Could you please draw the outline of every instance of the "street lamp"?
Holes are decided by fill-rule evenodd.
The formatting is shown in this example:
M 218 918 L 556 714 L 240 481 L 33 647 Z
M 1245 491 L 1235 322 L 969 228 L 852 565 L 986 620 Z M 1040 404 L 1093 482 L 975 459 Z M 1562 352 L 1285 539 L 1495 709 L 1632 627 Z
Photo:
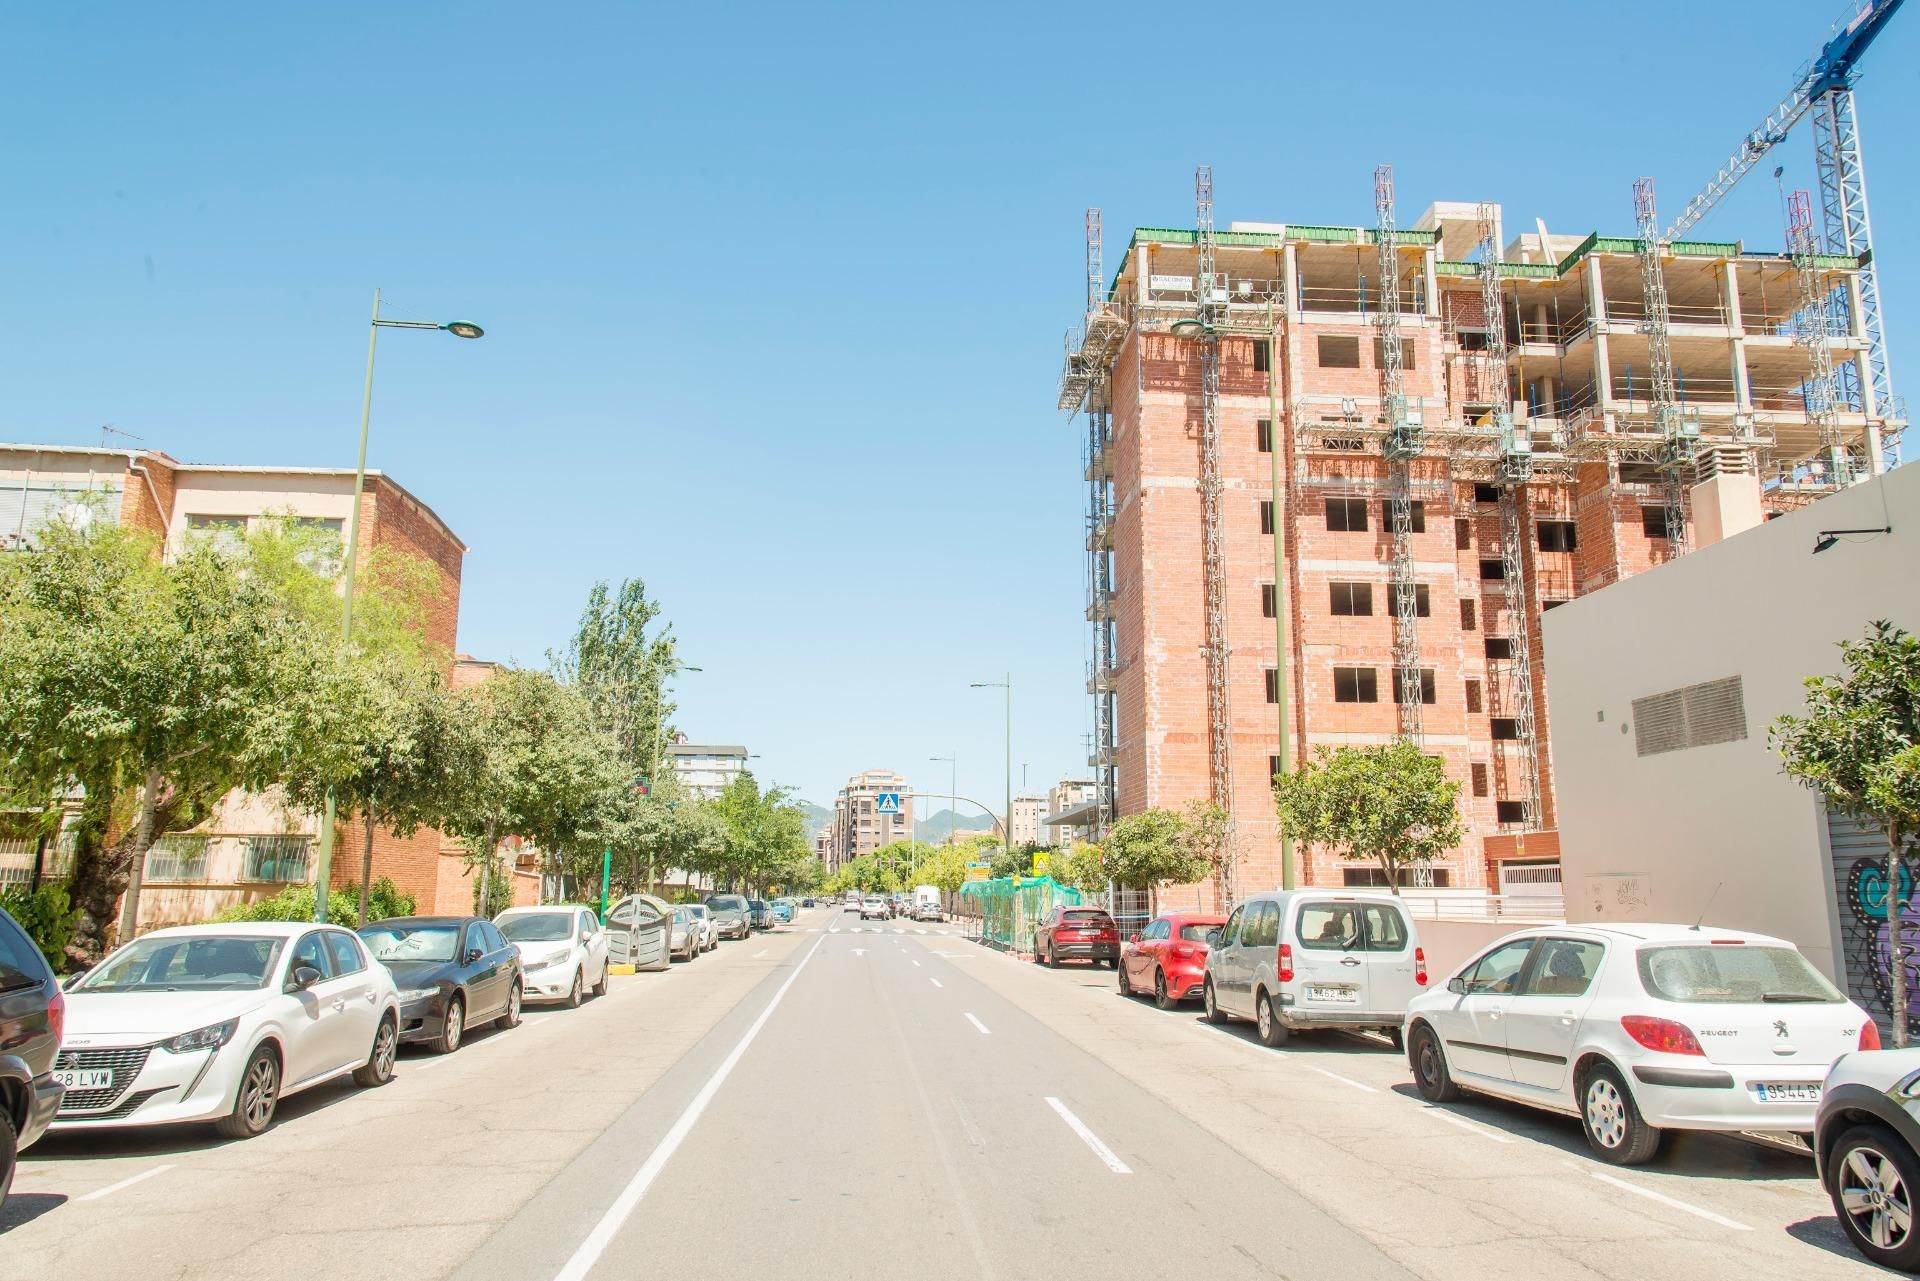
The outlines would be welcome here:
M 352 506 L 349 512 L 343 582 L 342 627 L 343 642 L 351 640 L 360 516 L 366 473 L 366 460 L 378 334 L 382 328 L 441 330 L 463 339 L 479 339 L 485 330 L 471 321 L 428 322 L 387 319 L 380 316 L 381 291 L 376 289 L 373 300 Z M 338 801 L 332 787 L 326 793 L 316 866 L 314 919 L 319 922 L 327 921 L 327 903 Z M 486 851 L 490 871 L 493 851 Z
M 1003 682 L 970 682 L 970 688 L 1002 688 L 1005 692 L 1005 791 L 1006 807 L 1003 824 L 1003 837 L 1007 853 L 1012 853 L 1011 825 L 1011 676 L 1010 671 Z
M 928 761 L 937 762 L 944 762 L 950 764 L 950 791 L 957 789 L 957 754 L 943 757 L 939 756 L 930 757 Z M 949 818 L 949 845 L 953 843 L 957 827 L 957 815 L 950 807 Z

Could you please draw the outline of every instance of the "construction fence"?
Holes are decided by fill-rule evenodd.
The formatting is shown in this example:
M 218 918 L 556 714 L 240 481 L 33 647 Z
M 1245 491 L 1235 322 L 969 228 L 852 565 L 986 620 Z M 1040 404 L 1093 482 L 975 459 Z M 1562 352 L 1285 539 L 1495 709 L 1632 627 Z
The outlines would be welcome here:
M 1008 952 L 1032 952 L 1035 925 L 1055 905 L 1079 905 L 1084 901 L 1081 892 L 1047 878 L 1003 877 L 966 883 L 960 888 L 958 911 L 970 939 Z

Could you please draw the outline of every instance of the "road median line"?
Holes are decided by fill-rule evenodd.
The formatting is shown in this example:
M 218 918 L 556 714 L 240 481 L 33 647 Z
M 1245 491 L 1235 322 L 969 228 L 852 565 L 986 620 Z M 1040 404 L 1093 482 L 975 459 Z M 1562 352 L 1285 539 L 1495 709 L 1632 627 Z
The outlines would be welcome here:
M 1123 1175 L 1131 1174 L 1132 1170 L 1103 1142 L 1057 1097 L 1047 1096 L 1044 1100 L 1111 1171 Z

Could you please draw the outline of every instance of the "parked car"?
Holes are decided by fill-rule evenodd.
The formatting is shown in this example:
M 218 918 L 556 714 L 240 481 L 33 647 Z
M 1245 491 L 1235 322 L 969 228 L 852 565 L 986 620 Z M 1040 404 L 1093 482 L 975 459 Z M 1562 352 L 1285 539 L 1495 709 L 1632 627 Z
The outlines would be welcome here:
M 780 922 L 785 923 L 793 921 L 795 913 L 795 906 L 792 900 L 783 898 L 772 900 L 771 906 L 773 913 Z
M 671 963 L 670 940 L 673 908 L 664 900 L 646 893 L 637 893 L 621 899 L 608 911 L 605 935 L 608 964 L 613 965 L 630 965 L 636 970 L 667 970 Z
M 152 931 L 117 949 L 71 987 L 58 1067 L 68 1088 L 51 1129 L 73 1131 L 182 1122 L 211 1122 L 227 1138 L 250 1138 L 268 1128 L 281 1098 L 350 1073 L 360 1086 L 381 1086 L 392 1078 L 399 1035 L 399 993 L 387 968 L 373 962 L 359 939 L 347 930 L 304 922 L 253 922 L 183 926 Z
M 66 997 L 37 947 L 6 911 L 0 908 L 0 1206 L 5 1202 L 19 1153 L 39 1139 L 57 1113 L 72 1069 L 56 1069 L 66 1011 Z
M 703 949 L 705 926 L 683 905 L 673 907 L 669 948 L 671 959 L 691 961 L 697 957 Z
M 1441 1103 L 1468 1089 L 1579 1117 L 1594 1153 L 1614 1164 L 1636 1164 L 1654 1157 L 1666 1129 L 1811 1133 L 1828 1070 L 1843 1053 L 1880 1044 L 1873 1022 L 1808 963 L 1789 941 L 1753 933 L 1671 924 L 1548 926 L 1509 935 L 1466 962 L 1443 987 L 1414 999 L 1407 1014 L 1407 1046 L 1417 1085 L 1428 1100 Z
M 396 917 L 369 924 L 358 933 L 365 946 L 391 973 L 399 990 L 401 1042 L 426 1042 L 439 1053 L 451 1053 L 461 1045 L 467 1027 L 496 1020 L 503 1029 L 518 1024 L 523 996 L 522 961 L 517 951 L 490 923 L 479 917 Z
M 804 897 L 799 901 L 802 908 L 810 909 L 816 907 L 816 900 L 811 897 Z
M 702 951 L 710 951 L 718 947 L 719 941 L 719 931 L 718 924 L 705 904 L 689 904 L 684 905 L 691 916 L 699 923 L 701 939 L 700 946 Z
M 762 930 L 770 930 L 776 927 L 777 919 L 771 906 L 765 901 L 757 899 L 748 899 L 751 929 Z
M 923 885 L 915 888 L 912 903 L 911 916 L 916 922 L 925 921 L 939 922 L 943 919 L 942 897 L 937 886 Z
M 1203 999 L 1208 1020 L 1219 1024 L 1233 1018 L 1254 1020 L 1260 1040 L 1269 1047 L 1282 1045 L 1293 1032 L 1312 1029 L 1378 1030 L 1399 1048 L 1408 1002 L 1427 985 L 1426 961 L 1414 926 L 1397 897 L 1385 892 L 1330 893 L 1298 890 L 1256 894 L 1236 906 L 1208 951 Z
M 498 915 L 494 922 L 507 941 L 517 947 L 524 971 L 525 1000 L 532 1002 L 562 1001 L 570 1008 L 578 1008 L 588 988 L 596 996 L 604 995 L 608 989 L 609 941 L 592 909 L 576 905 L 510 908 Z
M 1131 996 L 1138 992 L 1151 992 L 1159 1009 L 1170 1009 L 1182 1001 L 1200 996 L 1204 987 L 1209 934 L 1225 924 L 1226 918 L 1216 914 L 1177 912 L 1157 916 L 1120 948 L 1119 987 L 1123 996 Z
M 1817 1170 L 1849 1241 L 1868 1258 L 1880 1265 L 1910 1273 L 1920 1271 L 1920 1229 L 1914 1220 L 1920 1191 L 1920 1048 L 1843 1054 L 1825 1077 L 1812 1143 Z
M 1064 959 L 1085 959 L 1097 966 L 1103 962 L 1116 968 L 1119 964 L 1120 941 L 1116 925 L 1105 909 L 1073 906 L 1055 906 L 1045 914 L 1035 928 L 1035 961 L 1048 966 L 1056 966 Z
M 861 920 L 876 919 L 886 920 L 889 915 L 889 909 L 886 900 L 878 895 L 867 895 L 860 901 L 859 910 Z
M 717 894 L 707 897 L 705 904 L 716 921 L 721 936 L 730 939 L 744 939 L 749 937 L 753 927 L 749 902 L 744 896 L 732 894 Z

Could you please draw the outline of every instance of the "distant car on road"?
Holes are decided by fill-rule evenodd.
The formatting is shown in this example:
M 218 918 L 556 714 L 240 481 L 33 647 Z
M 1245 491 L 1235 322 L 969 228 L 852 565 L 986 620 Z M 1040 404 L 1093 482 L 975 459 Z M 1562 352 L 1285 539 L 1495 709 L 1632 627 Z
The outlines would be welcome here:
M 1063 960 L 1085 959 L 1097 966 L 1103 963 L 1118 968 L 1120 949 L 1119 935 L 1114 921 L 1104 909 L 1074 906 L 1055 906 L 1045 914 L 1035 928 L 1035 961 L 1043 965 L 1056 966 Z
M 37 947 L 6 911 L 0 908 L 0 1204 L 4 1204 L 20 1151 L 36 1142 L 54 1118 L 66 1086 L 54 1074 L 66 1011 L 66 997 Z
M 1812 1144 L 1820 1177 L 1849 1241 L 1864 1255 L 1880 1265 L 1910 1273 L 1920 1271 L 1920 1203 L 1920 1048 L 1843 1054 L 1827 1075 L 1817 1113 Z
M 578 1008 L 589 988 L 596 997 L 608 991 L 609 939 L 592 909 L 575 905 L 550 906 L 509 908 L 494 919 L 496 925 L 509 942 L 518 948 L 524 969 L 525 999 L 531 1002 L 563 1001 L 569 1008 Z
M 348 1074 L 361 1086 L 381 1086 L 393 1077 L 399 1025 L 399 1000 L 393 978 L 350 931 L 306 922 L 251 922 L 183 926 L 152 931 L 118 948 L 69 989 L 67 1019 L 55 1077 L 68 1087 L 51 1129 L 77 1131 L 182 1122 L 210 1122 L 227 1138 L 249 1138 L 268 1129 L 281 1098 Z
M 705 904 L 715 920 L 722 937 L 730 939 L 744 939 L 750 937 L 753 926 L 748 900 L 744 896 L 733 894 L 714 894 L 705 899 Z
M 427 1042 L 440 1054 L 458 1050 L 468 1026 L 496 1020 L 502 1028 L 518 1024 L 523 996 L 521 962 L 518 952 L 485 920 L 475 917 L 395 917 L 369 924 L 358 933 L 364 945 L 392 975 L 399 990 L 401 1042 Z
M 876 919 L 887 919 L 889 915 L 889 908 L 886 900 L 881 895 L 867 895 L 861 901 L 859 907 L 861 920 Z
M 1407 1012 L 1407 1047 L 1419 1090 L 1431 1102 L 1449 1101 L 1465 1088 L 1579 1117 L 1594 1153 L 1612 1164 L 1638 1164 L 1656 1155 L 1666 1129 L 1811 1133 L 1828 1071 L 1841 1055 L 1881 1044 L 1873 1021 L 1811 966 L 1789 941 L 1764 935 L 1704 926 L 1634 924 L 1543 927 L 1522 931 L 1486 948 L 1460 968 L 1443 987 L 1414 999 Z
M 778 920 L 784 923 L 793 921 L 796 909 L 792 899 L 780 898 L 771 901 L 771 907 Z
M 1184 1000 L 1200 997 L 1204 986 L 1210 932 L 1224 925 L 1227 918 L 1216 914 L 1177 912 L 1158 916 L 1132 937 L 1120 948 L 1119 987 L 1122 995 L 1131 996 L 1139 992 L 1151 992 L 1159 1009 L 1169 1009 Z

